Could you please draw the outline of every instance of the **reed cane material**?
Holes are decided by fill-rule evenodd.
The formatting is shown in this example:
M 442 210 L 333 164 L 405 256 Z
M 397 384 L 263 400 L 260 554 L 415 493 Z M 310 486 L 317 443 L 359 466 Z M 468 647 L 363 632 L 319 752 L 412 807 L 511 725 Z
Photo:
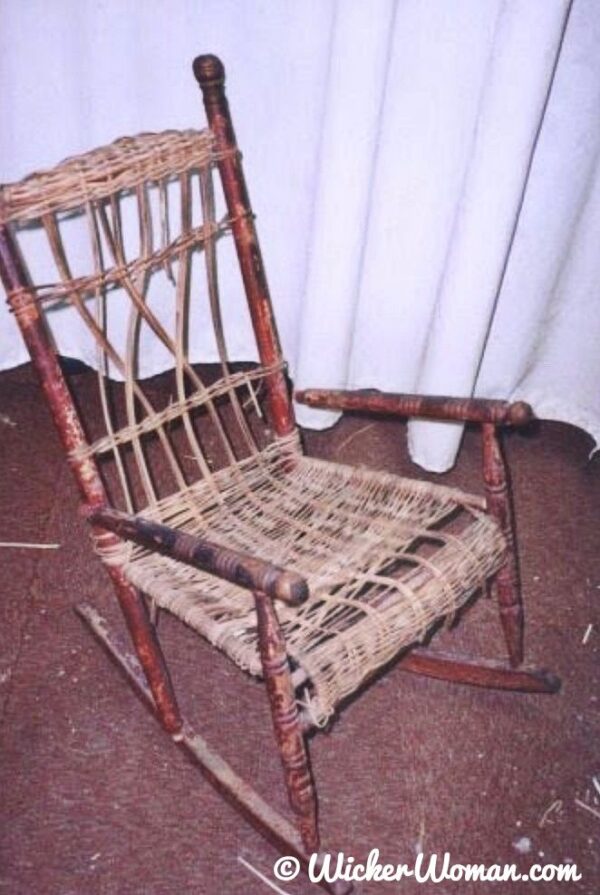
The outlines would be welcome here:
M 178 494 L 151 508 L 145 515 L 174 529 L 200 536 L 206 535 L 241 552 L 268 557 L 274 565 L 295 570 L 308 582 L 310 596 L 300 607 L 277 606 L 289 656 L 307 672 L 311 685 L 300 697 L 315 724 L 325 724 L 337 705 L 404 647 L 423 639 L 436 619 L 455 612 L 502 563 L 506 544 L 495 523 L 483 512 L 481 501 L 455 490 L 299 456 L 292 469 L 279 441 L 262 453 L 260 465 L 252 459 L 214 475 L 223 499 L 216 504 L 212 491 L 202 481 L 188 491 L 184 501 Z M 261 675 L 255 612 L 251 594 L 236 586 L 138 546 L 127 545 L 106 560 L 122 563 L 133 583 L 202 634 L 252 675 Z
M 259 440 L 256 394 L 264 383 L 281 432 L 291 427 L 280 398 L 283 363 L 276 338 L 259 329 L 263 362 L 237 371 L 229 362 L 217 281 L 216 252 L 220 240 L 238 228 L 237 248 L 246 288 L 257 292 L 253 322 L 260 328 L 269 294 L 260 265 L 255 249 L 255 232 L 245 186 L 238 186 L 239 155 L 231 129 L 225 126 L 218 76 L 204 94 L 217 133 L 186 131 L 126 138 L 2 189 L 3 224 L 40 221 L 59 279 L 39 286 L 10 284 L 9 298 L 19 321 L 67 307 L 75 311 L 96 344 L 105 431 L 92 438 L 69 442 L 70 461 L 76 468 L 90 462 L 103 470 L 108 459 L 123 509 L 156 523 L 289 570 L 307 580 L 310 596 L 302 606 L 277 606 L 290 660 L 305 671 L 307 682 L 297 699 L 314 724 L 324 725 L 340 703 L 401 650 L 423 639 L 437 619 L 454 613 L 503 564 L 506 537 L 484 511 L 484 501 L 454 490 L 303 457 L 296 432 Z M 94 540 L 100 557 L 159 605 L 183 619 L 253 675 L 262 675 L 253 596 L 236 583 L 100 531 Z M 204 294 L 218 357 L 218 376 L 205 383 L 187 355 L 191 268 L 196 254 L 203 256 L 206 275 Z M 141 329 L 160 344 L 175 365 L 175 392 L 167 406 L 156 408 L 138 372 Z M 75 276 L 62 233 L 63 218 L 78 211 L 86 223 L 93 271 Z M 140 233 L 137 256 L 128 258 L 121 209 L 127 197 L 133 198 Z M 151 276 L 162 277 L 163 303 L 172 302 L 175 331 L 165 326 L 164 313 L 148 300 Z M 126 344 L 116 346 L 108 318 L 116 303 L 127 306 Z M 228 192 L 227 212 L 217 221 L 213 171 L 218 168 Z M 170 486 L 161 490 L 153 458 L 158 451 L 170 474 Z M 110 373 L 123 380 L 120 414 L 110 396 Z M 174 188 L 178 195 L 179 227 L 168 204 Z M 208 443 L 214 441 L 227 464 L 221 469 Z M 202 427 L 210 427 L 211 439 L 202 439 Z
M 298 396 L 311 405 L 475 421 L 483 424 L 485 498 L 437 485 L 303 456 L 253 216 L 224 89 L 224 68 L 215 56 L 196 59 L 194 70 L 203 94 L 209 128 L 126 137 L 0 189 L 0 276 L 45 394 L 92 527 L 93 546 L 110 574 L 140 662 L 110 648 L 156 710 L 163 726 L 194 754 L 210 777 L 282 844 L 303 856 L 319 847 L 316 802 L 302 731 L 309 725 L 325 725 L 342 702 L 401 653 L 406 670 L 481 685 L 551 693 L 558 682 L 541 672 L 498 668 L 412 651 L 438 621 L 454 614 L 496 573 L 502 621 L 513 665 L 521 661 L 523 624 L 508 481 L 495 427 L 522 424 L 532 416 L 528 405 L 457 398 L 359 394 L 310 390 Z M 191 732 L 181 717 L 155 630 L 141 594 L 183 620 L 250 674 L 265 678 L 275 731 L 300 840 Z M 69 314 L 87 343 L 86 358 L 97 372 L 102 423 L 75 405 L 53 343 L 53 321 Z M 171 373 L 167 400 L 146 373 L 145 358 L 151 350 Z M 237 262 L 239 283 L 229 280 L 223 297 L 216 258 Z M 241 357 L 235 331 L 246 326 L 256 340 L 255 358 Z M 87 619 L 110 647 L 102 624 L 86 610 Z

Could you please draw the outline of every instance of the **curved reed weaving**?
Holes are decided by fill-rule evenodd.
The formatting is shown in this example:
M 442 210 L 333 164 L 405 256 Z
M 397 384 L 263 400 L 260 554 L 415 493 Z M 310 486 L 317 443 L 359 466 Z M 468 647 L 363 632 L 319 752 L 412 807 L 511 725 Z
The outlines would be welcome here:
M 283 362 L 231 367 L 217 278 L 216 245 L 236 222 L 229 214 L 218 219 L 211 172 L 227 154 L 217 152 L 211 131 L 170 131 L 124 139 L 1 189 L 1 221 L 29 225 L 37 220 L 46 238 L 56 274 L 41 286 L 22 289 L 15 312 L 34 304 L 44 314 L 74 311 L 94 342 L 104 426 L 71 452 L 71 460 L 92 459 L 100 465 L 113 500 L 131 511 L 300 572 L 309 582 L 310 597 L 302 607 L 277 606 L 299 689 L 298 698 L 315 724 L 325 723 L 339 703 L 404 648 L 422 639 L 439 618 L 453 614 L 503 562 L 505 541 L 496 523 L 483 513 L 483 501 L 451 489 L 303 457 L 296 433 L 282 439 L 270 436 L 261 418 L 260 385 L 282 371 Z M 127 577 L 163 608 L 175 613 L 252 674 L 261 674 L 253 596 L 237 586 L 141 548 L 99 537 L 96 545 L 105 562 L 122 566 Z M 141 338 L 156 340 L 175 371 L 169 403 L 159 406 L 139 371 Z M 209 383 L 190 360 L 190 307 L 202 304 L 204 325 L 211 327 L 217 368 Z M 77 213 L 83 222 L 89 247 L 89 269 L 74 273 L 61 231 Z M 128 251 L 122 204 L 132 201 L 139 235 L 136 252 Z M 194 255 L 203 256 L 203 282 L 191 274 Z M 159 301 L 150 299 L 151 284 L 158 277 Z M 121 315 L 121 329 L 110 326 L 115 307 Z
M 0 205 L 0 222 L 28 222 L 54 212 L 63 212 L 79 208 L 88 202 L 99 201 L 123 190 L 132 190 L 145 183 L 159 181 L 166 177 L 175 177 L 193 168 L 202 168 L 217 160 L 218 155 L 214 147 L 214 138 L 209 130 L 190 130 L 181 131 L 170 130 L 160 133 L 146 133 L 131 137 L 123 137 L 108 145 L 65 160 L 51 169 L 32 173 L 23 180 L 2 186 L 2 201 Z
M 323 725 L 341 702 L 402 649 L 422 639 L 437 619 L 453 614 L 502 563 L 506 544 L 498 528 L 482 510 L 480 502 L 456 490 L 297 455 L 292 466 L 289 462 L 294 443 L 274 442 L 258 456 L 223 470 L 215 476 L 220 499 L 203 482 L 156 505 L 146 517 L 267 559 L 275 564 L 299 572 L 309 582 L 310 598 L 300 608 L 277 605 L 289 656 L 309 680 L 298 697 L 314 724 Z M 128 576 L 160 606 L 176 614 L 253 675 L 261 674 L 253 596 L 239 587 L 142 548 L 126 546 L 113 558 L 124 563 Z

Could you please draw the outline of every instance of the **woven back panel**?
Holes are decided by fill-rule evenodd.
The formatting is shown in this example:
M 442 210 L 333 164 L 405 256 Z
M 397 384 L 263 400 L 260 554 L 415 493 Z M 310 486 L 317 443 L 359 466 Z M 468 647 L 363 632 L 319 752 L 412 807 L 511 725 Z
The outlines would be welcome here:
M 73 352 L 63 340 L 57 345 L 62 354 L 77 354 L 97 370 L 102 426 L 86 421 L 86 396 L 78 408 L 90 442 L 78 451 L 96 456 L 114 504 L 132 512 L 152 505 L 172 492 L 183 490 L 201 477 L 212 483 L 214 470 L 259 453 L 268 437 L 261 415 L 261 389 L 268 370 L 256 363 L 231 366 L 224 318 L 235 320 L 235 334 L 252 331 L 240 279 L 234 304 L 223 313 L 217 275 L 217 256 L 229 242 L 228 261 L 234 261 L 234 245 L 230 237 L 232 223 L 215 197 L 214 170 L 219 159 L 210 130 L 147 134 L 124 139 L 2 188 L 0 221 L 11 222 L 32 283 L 34 300 L 43 311 L 51 332 L 59 321 L 77 347 Z M 167 380 L 147 379 L 149 356 L 153 366 L 171 370 Z M 190 361 L 190 344 L 196 358 L 212 364 L 201 373 Z

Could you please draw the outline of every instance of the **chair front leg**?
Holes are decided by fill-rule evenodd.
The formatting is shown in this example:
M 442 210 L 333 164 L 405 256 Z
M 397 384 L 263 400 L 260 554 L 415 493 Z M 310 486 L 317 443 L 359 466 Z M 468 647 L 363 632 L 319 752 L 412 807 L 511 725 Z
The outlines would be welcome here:
M 261 660 L 271 711 L 274 730 L 282 761 L 288 796 L 303 844 L 308 854 L 319 851 L 316 796 L 306 747 L 290 672 L 285 640 L 271 598 L 261 592 L 254 592 L 258 623 L 258 639 Z
M 488 512 L 495 518 L 506 540 L 507 552 L 505 563 L 496 575 L 495 584 L 501 620 L 511 666 L 516 667 L 523 662 L 524 613 L 523 609 L 513 513 L 509 479 L 496 426 L 490 423 L 484 423 L 482 427 L 483 449 L 483 474 Z

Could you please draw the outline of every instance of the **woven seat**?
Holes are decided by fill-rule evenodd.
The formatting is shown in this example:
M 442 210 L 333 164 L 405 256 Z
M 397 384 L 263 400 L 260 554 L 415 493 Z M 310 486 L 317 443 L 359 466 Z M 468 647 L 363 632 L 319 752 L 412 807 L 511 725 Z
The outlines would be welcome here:
M 424 482 L 304 456 L 251 208 L 224 89 L 224 68 L 215 56 L 196 59 L 193 69 L 202 89 L 209 127 L 203 130 L 168 131 L 123 138 L 0 189 L 0 276 L 47 399 L 90 523 L 94 547 L 107 568 L 135 650 L 133 657 L 93 606 L 80 604 L 77 609 L 173 738 L 190 752 L 211 779 L 287 855 L 298 855 L 307 866 L 310 854 L 322 851 L 305 733 L 327 722 L 340 704 L 395 656 L 404 671 L 485 687 L 555 693 L 559 681 L 542 671 L 522 668 L 523 621 L 509 484 L 499 439 L 500 426 L 525 424 L 533 415 L 528 405 L 508 401 L 307 389 L 295 398 L 314 407 L 470 422 L 482 425 L 483 498 Z M 289 824 L 204 741 L 182 714 L 148 602 L 180 618 L 252 675 L 263 677 L 295 826 Z M 441 620 L 453 615 L 493 576 L 510 665 L 414 649 Z M 77 337 L 77 351 L 98 372 L 99 401 L 74 401 L 56 350 L 52 327 L 66 317 Z M 149 377 L 159 369 L 172 371 L 158 383 Z M 327 890 L 346 895 L 349 886 L 336 883 Z M 226 721 L 234 707 L 222 701 Z
M 216 474 L 221 500 L 215 500 L 214 491 L 203 483 L 156 505 L 146 516 L 197 535 L 211 534 L 212 540 L 243 551 L 252 551 L 305 576 L 309 584 L 310 598 L 299 608 L 284 606 L 277 608 L 291 659 L 306 672 L 311 687 L 303 694 L 313 723 L 323 724 L 338 704 L 402 649 L 422 639 L 436 619 L 456 611 L 500 565 L 505 551 L 504 539 L 494 521 L 483 513 L 480 500 L 454 489 L 298 456 L 290 470 L 289 453 L 276 443 L 259 456 Z M 126 575 L 161 607 L 174 613 L 254 675 L 261 675 L 254 602 L 248 591 L 166 557 L 136 547 L 127 549 Z

